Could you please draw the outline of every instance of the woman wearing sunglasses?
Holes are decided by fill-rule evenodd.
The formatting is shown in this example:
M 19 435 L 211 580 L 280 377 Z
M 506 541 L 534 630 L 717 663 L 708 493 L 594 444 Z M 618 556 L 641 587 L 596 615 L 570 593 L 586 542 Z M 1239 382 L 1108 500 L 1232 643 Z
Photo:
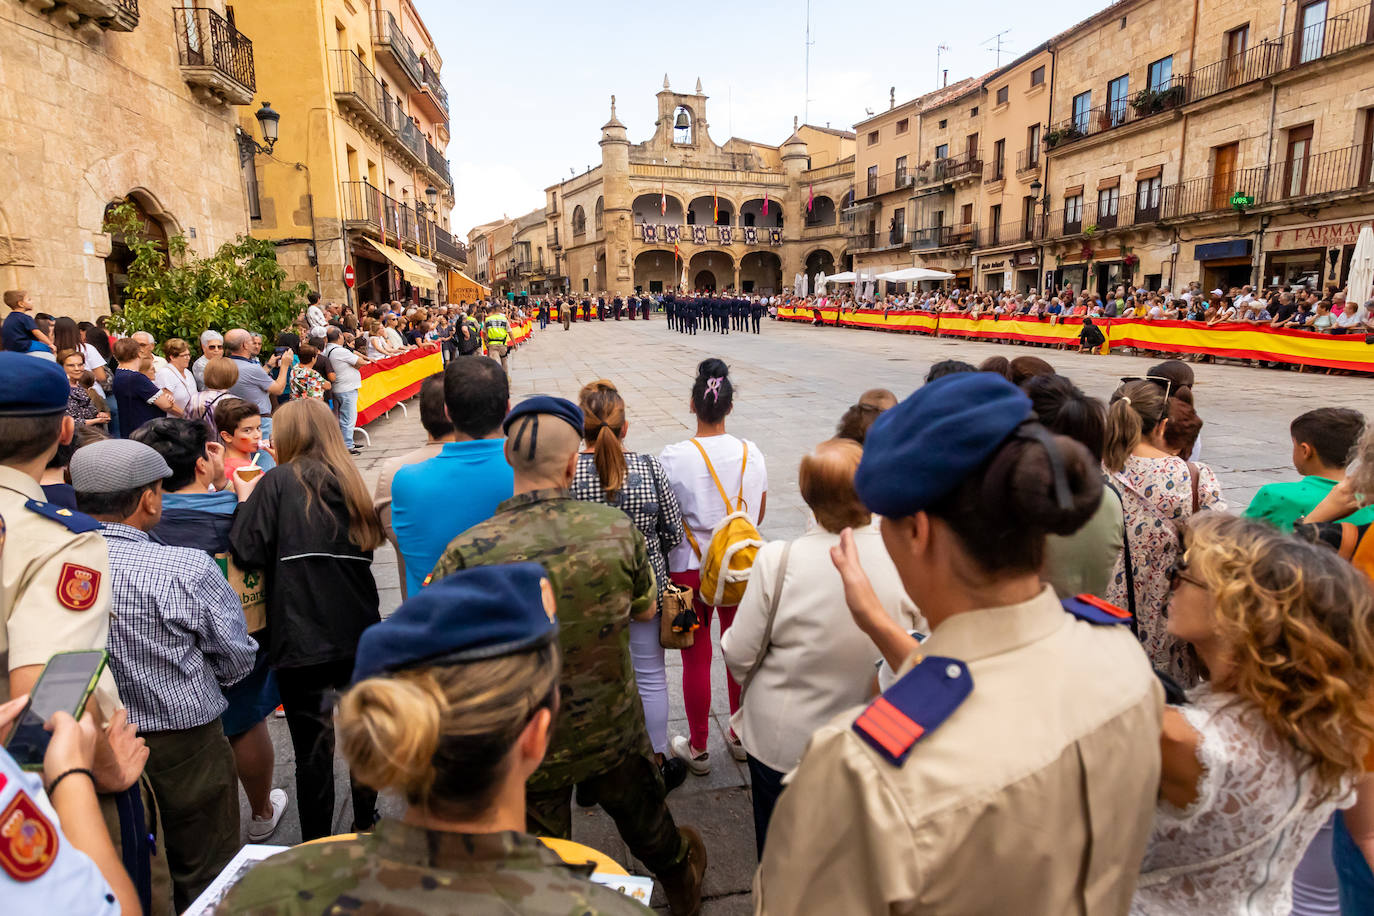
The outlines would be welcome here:
M 1186 687 L 1196 683 L 1199 669 L 1185 645 L 1167 631 L 1168 572 L 1178 557 L 1180 528 L 1189 517 L 1203 509 L 1226 509 L 1217 480 L 1210 469 L 1177 456 L 1168 441 L 1171 380 L 1144 378 L 1124 381 L 1111 398 L 1102 461 L 1121 497 L 1125 520 L 1126 546 L 1113 571 L 1106 599 L 1132 611 L 1137 622 L 1137 634 L 1156 668 Z
M 1189 692 L 1187 704 L 1164 710 L 1160 799 L 1131 913 L 1139 915 L 1182 913 L 1288 914 L 1293 905 L 1291 885 L 1303 853 L 1335 810 L 1350 805 L 1374 728 L 1374 594 L 1365 578 L 1330 552 L 1252 521 L 1208 512 L 1188 524 L 1186 551 L 1166 577 L 1171 589 L 1167 631 L 1196 650 L 1206 680 Z

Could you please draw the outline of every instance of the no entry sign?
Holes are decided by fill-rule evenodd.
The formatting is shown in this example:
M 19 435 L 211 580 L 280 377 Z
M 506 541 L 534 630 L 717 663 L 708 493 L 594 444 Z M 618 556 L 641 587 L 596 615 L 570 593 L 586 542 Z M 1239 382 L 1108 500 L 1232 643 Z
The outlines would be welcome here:
M 355 284 L 355 273 L 352 265 L 346 265 L 344 269 L 343 276 L 344 283 L 347 288 L 352 289 Z

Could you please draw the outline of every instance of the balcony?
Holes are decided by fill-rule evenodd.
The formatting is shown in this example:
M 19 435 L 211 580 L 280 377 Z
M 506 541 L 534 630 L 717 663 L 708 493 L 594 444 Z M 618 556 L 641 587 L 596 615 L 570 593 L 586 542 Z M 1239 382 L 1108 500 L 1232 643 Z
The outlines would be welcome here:
M 139 20 L 138 0 L 68 0 L 58 4 L 46 2 L 31 4 L 38 12 L 51 16 L 54 21 L 81 33 L 93 37 L 101 31 L 131 32 L 137 27 Z
M 801 238 L 807 240 L 824 238 L 843 234 L 844 230 L 839 221 L 828 223 L 807 223 L 802 227 Z
M 644 244 L 685 245 L 732 245 L 777 247 L 783 245 L 783 228 L 775 226 L 771 227 L 738 225 L 719 226 L 663 224 L 642 222 L 635 224 L 634 233 L 635 240 Z M 838 234 L 836 227 L 825 227 L 832 232 Z M 575 232 L 575 242 L 581 237 Z
M 918 188 L 928 186 L 969 182 L 981 176 L 984 162 L 978 157 L 978 151 L 974 149 L 954 157 L 941 158 L 923 163 L 915 169 L 911 187 Z
M 864 192 L 859 199 L 872 197 L 909 188 L 914 184 L 914 177 L 905 167 L 888 174 L 866 176 L 861 187 Z
M 1018 152 L 1016 170 L 1018 178 L 1023 178 L 1039 172 L 1041 163 L 1041 151 L 1039 145 Z
M 415 52 L 412 43 L 405 36 L 392 13 L 378 8 L 375 13 L 373 37 L 373 48 L 379 59 L 392 65 L 395 70 L 409 79 L 417 91 L 424 88 L 423 72 L 419 56 Z
M 914 251 L 929 250 L 951 247 L 968 247 L 973 245 L 978 233 L 978 225 L 973 223 L 929 227 L 912 230 L 909 234 L 910 246 Z
M 255 91 L 255 75 L 252 42 L 215 10 L 198 7 L 178 7 L 173 10 L 182 76 L 198 97 L 230 105 L 245 105 L 252 101 Z
M 994 158 L 988 165 L 990 166 L 984 178 L 984 185 L 990 185 L 1004 181 L 1006 176 L 1005 162 L 1005 158 Z
M 439 228 L 431 221 L 419 215 L 411 204 L 391 197 L 366 181 L 346 181 L 341 183 L 344 223 L 347 228 L 357 229 L 374 236 L 393 246 L 402 247 L 408 242 L 412 248 L 423 246 L 427 250 L 436 250 Z
M 425 145 L 426 151 L 426 165 L 429 173 L 449 189 L 453 187 L 449 164 L 441 152 L 426 140 Z
M 447 231 L 436 225 L 433 230 L 435 253 L 438 257 L 465 268 L 468 261 L 467 250 L 465 245 L 457 240 Z
M 355 52 L 344 50 L 332 51 L 335 59 L 335 77 L 334 96 L 340 108 L 357 116 L 370 127 L 379 132 L 391 130 L 384 114 L 382 99 L 387 95 L 381 83 Z
M 986 248 L 1026 243 L 1041 240 L 1044 236 L 1044 219 L 1037 213 L 1016 222 L 1009 222 L 987 227 L 976 232 L 976 248 Z
M 429 119 L 436 122 L 447 122 L 449 115 L 449 104 L 448 95 L 442 84 L 438 73 L 430 65 L 427 59 L 422 57 L 419 61 L 421 69 L 422 83 L 421 92 L 416 95 L 416 99 Z
M 1362 148 L 1353 146 L 1291 160 L 1195 179 L 1164 188 L 1160 218 L 1165 220 L 1227 212 L 1236 209 L 1231 201 L 1237 194 L 1252 198 L 1247 210 L 1279 210 L 1305 203 L 1318 203 L 1347 194 L 1374 191 L 1368 164 L 1362 162 Z
M 1187 81 L 1186 77 L 1177 77 L 1158 87 L 1141 90 L 1128 99 L 1124 97 L 1078 113 L 1070 118 L 1048 126 L 1044 138 L 1046 151 L 1059 149 L 1075 141 L 1143 120 L 1156 114 L 1178 109 L 1188 100 Z

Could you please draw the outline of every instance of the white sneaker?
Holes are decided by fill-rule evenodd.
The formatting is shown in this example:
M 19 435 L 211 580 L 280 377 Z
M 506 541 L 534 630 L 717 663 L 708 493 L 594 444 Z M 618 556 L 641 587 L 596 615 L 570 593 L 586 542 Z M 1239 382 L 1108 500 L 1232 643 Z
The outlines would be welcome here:
M 706 751 L 697 752 L 691 747 L 689 739 L 683 736 L 674 736 L 670 743 L 670 748 L 673 755 L 683 760 L 692 773 L 699 776 L 709 774 L 711 767 L 709 755 Z
M 747 751 L 744 749 L 740 740 L 737 736 L 729 735 L 727 741 L 731 754 L 735 760 L 742 762 L 747 761 Z
M 271 817 L 261 818 L 252 816 L 248 832 L 249 841 L 253 843 L 261 843 L 272 835 L 284 813 L 288 802 L 288 796 L 284 789 L 275 788 L 270 791 L 269 797 L 272 807 Z

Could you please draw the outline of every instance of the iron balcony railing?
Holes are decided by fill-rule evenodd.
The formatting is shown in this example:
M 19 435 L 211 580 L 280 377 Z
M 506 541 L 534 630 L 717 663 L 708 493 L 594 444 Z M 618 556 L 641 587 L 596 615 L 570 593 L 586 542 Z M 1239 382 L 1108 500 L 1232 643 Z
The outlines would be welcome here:
M 1052 150 L 1071 142 L 1141 120 L 1164 111 L 1176 109 L 1188 101 L 1187 78 L 1180 76 L 1158 86 L 1144 89 L 1130 96 L 1122 96 L 1105 104 L 1078 112 L 1068 118 L 1048 126 L 1044 135 L 1044 144 L 1047 150 Z
M 1164 188 L 1160 219 L 1169 219 L 1230 210 L 1280 206 L 1313 197 L 1374 189 L 1374 178 L 1361 146 L 1353 146 L 1278 162 L 1270 165 L 1237 170 L 1178 183 Z M 1249 199 L 1240 207 L 1242 197 Z
M 1043 238 L 1044 219 L 1037 213 L 1015 222 L 1005 222 L 998 225 L 985 227 L 976 233 L 976 246 L 982 248 L 1037 241 Z
M 1041 162 L 1041 151 L 1039 145 L 1022 150 L 1018 153 L 1016 170 L 1018 174 L 1023 174 L 1027 172 L 1038 170 Z
M 381 9 L 376 9 L 374 43 L 380 49 L 388 52 L 405 75 L 411 79 L 415 88 L 419 89 L 423 87 L 423 75 L 420 58 L 415 51 L 411 42 L 404 34 L 392 13 Z
M 111 27 L 123 31 L 131 31 L 137 24 L 140 15 L 138 0 L 113 0 L 112 6 L 114 14 L 111 18 Z
M 915 250 L 925 250 L 949 247 L 972 246 L 978 235 L 978 225 L 974 223 L 968 223 L 920 228 L 909 232 L 910 247 Z
M 974 149 L 953 157 L 940 158 L 924 162 L 911 171 L 913 175 L 912 186 L 917 187 L 933 184 L 952 182 L 966 178 L 975 178 L 982 174 L 983 161 L 978 154 L 978 150 Z
M 385 119 L 382 101 L 386 94 L 383 85 L 355 52 L 346 50 L 337 50 L 333 52 L 335 60 L 336 84 L 333 90 L 337 101 L 358 113 L 375 126 L 389 126 Z
M 1006 170 L 1005 155 L 1000 157 L 995 156 L 985 164 L 986 168 L 986 173 L 984 177 L 984 184 L 990 184 L 1004 180 L 1006 176 Z
M 448 162 L 440 151 L 426 140 L 425 144 L 426 150 L 426 160 L 429 171 L 439 178 L 451 188 L 453 184 L 450 172 L 450 167 Z
M 389 244 L 397 245 L 404 241 L 427 250 L 434 247 L 438 228 L 433 222 L 418 214 L 412 205 L 389 196 L 367 181 L 346 181 L 341 183 L 344 217 L 346 224 L 373 229 Z
M 861 198 L 871 197 L 911 187 L 914 182 L 914 176 L 908 168 L 902 168 L 890 173 L 880 175 L 866 176 L 860 186 L 863 192 Z
M 1231 55 L 1213 63 L 1193 70 L 1188 78 L 1189 96 L 1190 101 L 1197 101 L 1256 80 L 1267 78 L 1284 68 L 1283 38 L 1266 40 L 1240 53 Z
M 433 235 L 436 253 L 441 257 L 466 266 L 468 260 L 466 246 L 461 242 L 457 241 L 448 231 L 436 225 L 433 229 Z
M 177 32 L 181 67 L 209 67 L 245 89 L 251 95 L 256 89 L 252 42 L 215 10 L 201 7 L 174 7 L 174 20 Z
M 431 93 L 441 109 L 447 116 L 449 112 L 449 102 L 447 92 L 443 86 L 439 74 L 430 65 L 427 58 L 420 58 L 422 78 L 425 89 Z

